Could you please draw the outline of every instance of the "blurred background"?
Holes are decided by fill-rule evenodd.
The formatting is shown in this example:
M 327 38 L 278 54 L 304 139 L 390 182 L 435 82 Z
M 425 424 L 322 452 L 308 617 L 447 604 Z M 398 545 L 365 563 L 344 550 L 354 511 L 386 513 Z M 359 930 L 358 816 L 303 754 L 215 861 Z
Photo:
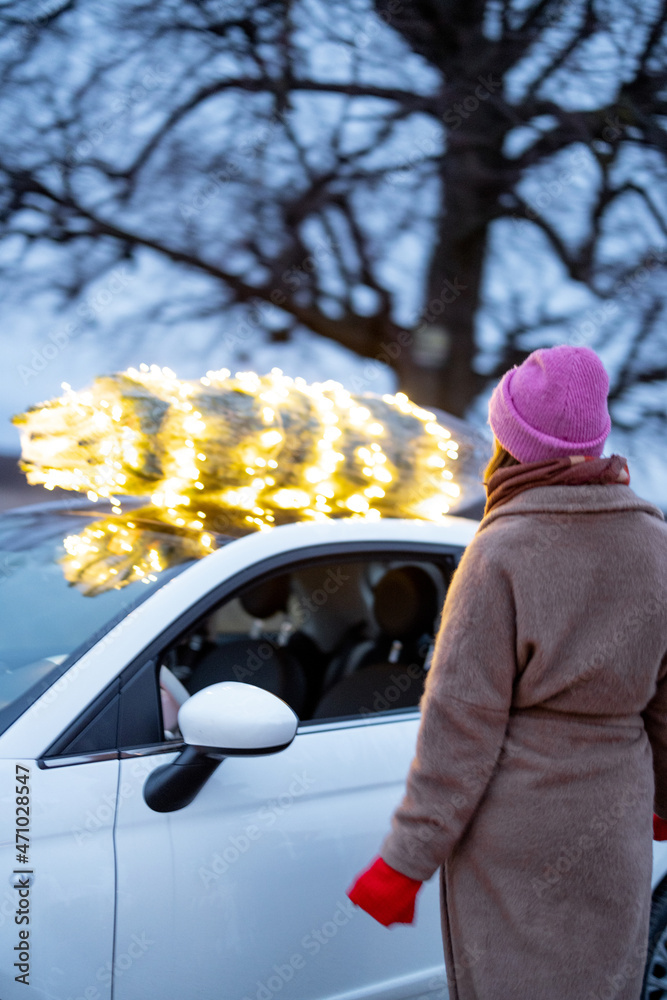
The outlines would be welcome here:
M 564 343 L 594 347 L 610 371 L 613 432 L 606 449 L 628 457 L 634 490 L 667 510 L 667 2 L 652 0 L 197 0 L 6 0 L 0 3 L 0 247 L 0 507 L 55 496 L 27 485 L 16 465 L 20 442 L 10 415 L 60 393 L 62 382 L 80 390 L 96 375 L 146 363 L 170 367 L 181 378 L 199 377 L 209 369 L 268 371 L 275 366 L 311 381 L 335 378 L 355 393 L 403 390 L 419 404 L 436 406 L 484 428 L 488 395 L 502 373 L 537 347 Z

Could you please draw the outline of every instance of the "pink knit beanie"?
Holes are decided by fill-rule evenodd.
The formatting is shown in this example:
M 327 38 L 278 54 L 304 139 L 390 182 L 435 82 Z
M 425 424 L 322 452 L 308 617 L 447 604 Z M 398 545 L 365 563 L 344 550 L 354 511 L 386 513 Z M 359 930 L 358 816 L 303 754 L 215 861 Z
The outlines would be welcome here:
M 609 379 L 601 360 L 591 348 L 562 345 L 532 352 L 522 363 L 507 372 L 496 387 L 489 402 L 489 422 L 495 436 L 503 447 L 519 462 L 526 463 L 573 455 L 600 456 L 611 426 L 607 403 Z

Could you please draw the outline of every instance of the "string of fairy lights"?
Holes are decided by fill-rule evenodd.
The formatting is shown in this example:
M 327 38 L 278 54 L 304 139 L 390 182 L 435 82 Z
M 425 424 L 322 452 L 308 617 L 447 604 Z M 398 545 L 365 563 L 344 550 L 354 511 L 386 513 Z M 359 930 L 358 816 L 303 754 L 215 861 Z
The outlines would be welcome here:
M 64 382 L 63 395 L 33 407 L 13 419 L 21 432 L 22 466 L 30 482 L 82 492 L 92 501 L 106 500 L 113 514 L 66 538 L 64 564 L 66 577 L 91 593 L 139 579 L 151 583 L 165 567 L 185 558 L 198 558 L 215 548 L 215 535 L 230 526 L 263 531 L 290 520 L 322 521 L 340 517 L 369 520 L 394 515 L 441 521 L 460 494 L 455 473 L 459 445 L 432 412 L 411 402 L 404 393 L 355 395 L 333 380 L 312 384 L 276 369 L 263 376 L 251 371 L 212 370 L 199 380 L 180 380 L 171 369 L 142 364 L 125 372 L 97 378 L 89 388 L 77 392 Z M 123 512 L 122 496 L 146 497 L 146 507 Z M 172 529 L 146 541 L 146 518 Z

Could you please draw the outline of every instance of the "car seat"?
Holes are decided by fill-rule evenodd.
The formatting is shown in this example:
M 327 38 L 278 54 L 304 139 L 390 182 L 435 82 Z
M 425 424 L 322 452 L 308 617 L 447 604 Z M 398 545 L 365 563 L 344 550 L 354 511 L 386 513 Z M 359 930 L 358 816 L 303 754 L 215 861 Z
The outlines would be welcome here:
M 285 575 L 266 580 L 240 593 L 239 599 L 244 611 L 255 620 L 249 635 L 224 640 L 206 652 L 194 670 L 186 685 L 192 694 L 216 682 L 234 680 L 249 683 L 271 692 L 284 700 L 300 715 L 306 699 L 306 678 L 302 664 L 290 650 L 288 641 L 284 643 L 279 633 L 267 634 L 263 628 L 264 621 L 285 610 L 290 591 L 289 577 Z
M 373 596 L 373 615 L 381 634 L 371 649 L 364 649 L 361 663 L 355 662 L 354 672 L 344 676 L 323 695 L 313 713 L 313 718 L 327 718 L 360 714 L 371 714 L 389 709 L 416 706 L 422 694 L 425 675 L 425 662 L 432 642 L 439 605 L 438 591 L 434 578 L 424 569 L 417 566 L 406 566 L 389 570 L 376 585 Z

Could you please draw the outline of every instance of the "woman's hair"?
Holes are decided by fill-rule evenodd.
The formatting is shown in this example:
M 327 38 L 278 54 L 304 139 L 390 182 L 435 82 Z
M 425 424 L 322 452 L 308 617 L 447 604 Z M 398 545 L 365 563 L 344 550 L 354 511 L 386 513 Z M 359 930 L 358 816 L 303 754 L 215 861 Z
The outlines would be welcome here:
M 494 472 L 501 468 L 520 464 L 500 443 L 497 438 L 494 438 L 495 446 L 495 450 L 493 455 L 485 470 L 483 481 L 486 485 Z

